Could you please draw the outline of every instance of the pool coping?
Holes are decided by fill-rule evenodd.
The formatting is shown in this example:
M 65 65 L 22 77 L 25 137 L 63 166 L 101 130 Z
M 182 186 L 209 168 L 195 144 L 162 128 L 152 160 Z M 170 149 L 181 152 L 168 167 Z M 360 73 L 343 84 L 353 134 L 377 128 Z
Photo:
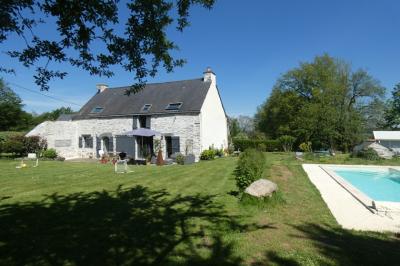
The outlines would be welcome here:
M 361 168 L 380 169 L 385 168 L 400 171 L 400 167 L 396 166 L 389 166 L 381 165 L 383 166 L 371 165 L 349 165 L 327 164 L 321 164 L 317 165 L 332 178 L 336 182 L 354 197 L 358 201 L 372 213 L 383 212 L 400 212 L 400 202 L 385 201 L 381 201 L 375 200 L 371 198 L 339 175 L 335 173 L 333 169 L 329 169 L 329 167 L 352 168 Z
M 386 232 L 393 232 L 400 233 L 400 212 L 372 212 L 368 209 L 358 200 L 325 171 L 321 168 L 325 166 L 330 166 L 327 164 L 310 164 L 304 163 L 302 167 L 307 176 L 310 181 L 320 193 L 322 199 L 335 219 L 343 228 L 348 229 L 365 231 Z M 348 165 L 348 167 L 354 166 L 357 167 L 364 167 L 364 165 Z M 342 165 L 334 165 L 337 166 L 344 166 Z M 397 169 L 397 167 L 392 167 Z

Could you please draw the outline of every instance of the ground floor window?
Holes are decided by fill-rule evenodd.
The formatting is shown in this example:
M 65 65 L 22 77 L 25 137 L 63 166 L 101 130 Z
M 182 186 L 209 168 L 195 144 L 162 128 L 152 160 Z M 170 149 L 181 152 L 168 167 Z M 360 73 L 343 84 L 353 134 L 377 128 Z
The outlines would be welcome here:
M 84 135 L 82 136 L 83 138 L 83 142 L 84 148 L 93 148 L 93 139 L 91 135 Z
M 180 138 L 177 136 L 166 136 L 165 139 L 166 143 L 166 147 L 167 157 L 170 158 L 172 154 L 179 153 L 180 151 Z
M 83 136 L 79 137 L 79 148 L 93 148 L 93 137 L 90 135 L 81 135 Z

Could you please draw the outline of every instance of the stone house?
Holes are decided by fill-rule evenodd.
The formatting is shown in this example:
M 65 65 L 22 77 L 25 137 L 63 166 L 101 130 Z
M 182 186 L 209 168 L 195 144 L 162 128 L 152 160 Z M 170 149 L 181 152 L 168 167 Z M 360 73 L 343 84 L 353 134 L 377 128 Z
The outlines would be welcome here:
M 161 146 L 164 158 L 170 158 L 174 153 L 193 154 L 197 161 L 202 151 L 210 147 L 226 149 L 228 145 L 228 137 L 227 118 L 216 82 L 216 76 L 209 67 L 201 78 L 161 83 L 147 84 L 143 90 L 134 94 L 126 95 L 127 87 L 109 88 L 105 85 L 98 85 L 96 94 L 74 115 L 63 115 L 56 121 L 47 121 L 40 124 L 27 134 L 28 136 L 37 135 L 47 139 L 48 147 L 56 149 L 59 155 L 67 159 L 76 158 L 94 158 L 99 157 L 99 150 L 115 155 L 121 152 L 126 152 L 131 159 L 142 160 L 150 154 L 155 154 L 155 145 Z M 140 132 L 145 131 L 158 132 L 155 136 L 141 136 L 131 132 L 136 132 L 141 128 Z

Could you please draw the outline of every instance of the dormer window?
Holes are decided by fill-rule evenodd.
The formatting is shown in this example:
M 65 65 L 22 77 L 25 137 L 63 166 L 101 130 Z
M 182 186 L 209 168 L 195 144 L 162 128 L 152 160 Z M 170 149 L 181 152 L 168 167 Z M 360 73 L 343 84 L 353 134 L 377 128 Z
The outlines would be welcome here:
M 177 102 L 179 103 L 172 103 L 168 104 L 168 106 L 164 109 L 166 110 L 173 111 L 177 111 L 181 108 L 182 104 L 182 102 Z
M 145 104 L 142 108 L 141 112 L 142 111 L 143 112 L 147 112 L 151 109 L 152 105 L 150 104 Z
M 94 107 L 91 111 L 92 114 L 96 114 L 101 113 L 104 109 L 105 108 L 99 107 Z

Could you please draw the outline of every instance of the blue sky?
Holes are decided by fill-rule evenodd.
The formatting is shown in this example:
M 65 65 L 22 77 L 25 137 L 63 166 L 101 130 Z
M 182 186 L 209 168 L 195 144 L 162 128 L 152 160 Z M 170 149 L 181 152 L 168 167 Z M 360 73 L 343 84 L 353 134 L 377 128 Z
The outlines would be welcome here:
M 400 0 L 354 0 L 350 1 L 326 0 L 273 0 L 259 1 L 219 0 L 211 11 L 199 8 L 192 9 L 190 20 L 192 25 L 182 33 L 170 30 L 170 36 L 180 47 L 179 57 L 187 59 L 187 64 L 182 68 L 178 68 L 172 73 L 160 72 L 158 76 L 148 82 L 158 82 L 201 77 L 205 67 L 210 66 L 217 75 L 217 81 L 228 115 L 253 115 L 260 104 L 265 101 L 278 77 L 289 69 L 297 66 L 299 62 L 312 60 L 314 56 L 326 53 L 345 60 L 352 64 L 354 69 L 365 68 L 389 90 L 400 81 Z M 69 74 L 65 79 L 52 82 L 50 91 L 45 93 L 76 103 L 83 104 L 96 92 L 95 83 L 106 83 L 112 87 L 132 84 L 133 80 L 132 75 L 119 69 L 114 77 L 109 79 L 96 77 L 69 67 L 65 67 Z M 43 112 L 68 105 L 24 90 L 10 84 L 23 100 L 27 111 Z M 14 67 L 17 72 L 16 76 L 1 74 L 6 81 L 39 91 L 33 82 L 33 72 L 13 62 L 4 55 L 0 54 L 1 65 L 5 67 Z M 13 38 L 0 47 L 2 51 L 21 45 L 21 39 Z M 43 30 L 49 35 L 53 30 L 52 25 L 46 25 Z M 72 106 L 75 110 L 80 107 Z

